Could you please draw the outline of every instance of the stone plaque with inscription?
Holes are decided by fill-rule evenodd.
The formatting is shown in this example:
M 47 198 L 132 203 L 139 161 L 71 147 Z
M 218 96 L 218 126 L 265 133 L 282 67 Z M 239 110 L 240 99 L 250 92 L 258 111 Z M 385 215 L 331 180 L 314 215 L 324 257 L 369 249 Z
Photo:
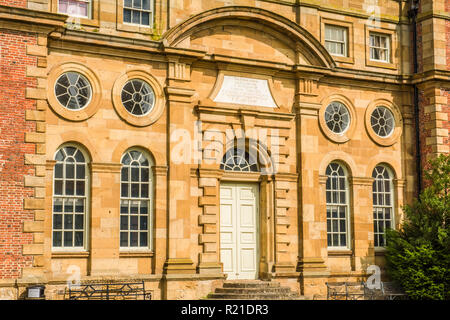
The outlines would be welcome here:
M 243 77 L 224 75 L 223 83 L 217 95 L 213 101 L 221 103 L 238 104 L 242 105 L 257 106 L 276 108 L 277 106 L 273 98 L 269 88 L 268 80 L 264 79 L 260 79 Z

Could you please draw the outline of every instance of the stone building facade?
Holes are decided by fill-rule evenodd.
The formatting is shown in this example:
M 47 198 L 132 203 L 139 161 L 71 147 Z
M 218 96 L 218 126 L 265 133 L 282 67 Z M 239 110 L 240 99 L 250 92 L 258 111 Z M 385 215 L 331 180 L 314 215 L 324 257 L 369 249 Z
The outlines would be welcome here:
M 292 0 L 196 0 L 184 1 L 48 0 L 0 1 L 0 298 L 19 299 L 31 284 L 45 284 L 47 299 L 62 299 L 68 281 L 93 282 L 143 280 L 155 299 L 197 299 L 205 296 L 226 279 L 269 279 L 282 283 L 307 296 L 326 296 L 326 281 L 365 280 L 369 265 L 383 266 L 383 229 L 401 225 L 403 204 L 411 202 L 421 187 L 421 169 L 429 158 L 449 151 L 450 44 L 450 4 L 443 0 L 314 1 Z

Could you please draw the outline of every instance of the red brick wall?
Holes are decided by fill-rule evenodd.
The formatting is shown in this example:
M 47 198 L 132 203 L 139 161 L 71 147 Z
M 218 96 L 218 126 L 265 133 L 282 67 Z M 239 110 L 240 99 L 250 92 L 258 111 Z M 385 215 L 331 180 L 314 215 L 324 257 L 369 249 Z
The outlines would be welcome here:
M 21 7 L 26 8 L 27 6 L 27 0 L 0 0 L 0 5 L 4 5 L 17 7 Z
M 35 153 L 35 144 L 24 143 L 24 132 L 35 131 L 35 123 L 25 121 L 25 109 L 35 109 L 35 102 L 25 98 L 25 87 L 36 87 L 36 79 L 26 77 L 26 66 L 33 66 L 37 64 L 36 57 L 26 56 L 26 44 L 36 44 L 36 34 L 0 29 L 0 174 L 0 279 L 20 277 L 22 267 L 31 266 L 32 262 L 31 257 L 22 256 L 22 244 L 32 243 L 32 234 L 22 233 L 24 220 L 33 220 L 33 213 L 23 209 L 24 198 L 33 196 L 32 189 L 24 187 L 24 175 L 34 175 L 34 167 L 24 164 L 24 155 Z

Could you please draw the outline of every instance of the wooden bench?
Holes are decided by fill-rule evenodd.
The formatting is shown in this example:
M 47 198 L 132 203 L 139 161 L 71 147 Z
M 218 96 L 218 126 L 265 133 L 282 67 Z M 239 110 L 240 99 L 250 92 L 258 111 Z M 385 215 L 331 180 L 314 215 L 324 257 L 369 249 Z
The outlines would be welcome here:
M 357 300 L 364 299 L 364 282 L 327 282 L 327 300 Z
M 77 285 L 70 285 L 67 290 L 68 296 L 68 300 L 151 300 L 151 292 L 146 291 L 144 281 L 140 282 L 129 282 L 107 283 L 97 283 Z

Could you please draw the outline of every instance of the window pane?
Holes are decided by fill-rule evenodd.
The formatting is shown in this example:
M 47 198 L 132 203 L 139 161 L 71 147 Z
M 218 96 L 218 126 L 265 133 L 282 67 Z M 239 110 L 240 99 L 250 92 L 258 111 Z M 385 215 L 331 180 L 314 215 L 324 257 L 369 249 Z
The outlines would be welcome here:
M 132 167 L 131 170 L 131 181 L 139 181 L 139 168 L 135 167 Z
M 126 183 L 122 183 L 121 186 L 121 196 L 124 197 L 128 197 L 128 184 Z
M 149 185 L 147 183 L 143 184 L 145 183 L 141 184 L 141 197 L 144 198 L 148 198 L 149 196 Z
M 332 232 L 338 232 L 338 222 L 337 220 L 333 220 L 332 223 Z
M 132 0 L 124 0 L 124 7 L 132 7 Z
M 131 232 L 130 235 L 130 247 L 137 247 L 138 245 L 138 234 L 140 233 L 136 232 Z
M 75 212 L 80 213 L 84 213 L 84 201 L 82 199 L 78 199 L 76 200 L 75 201 Z
M 66 183 L 65 190 L 65 194 L 68 195 L 74 195 L 74 181 L 71 181 L 67 180 Z
M 144 25 L 150 25 L 149 17 L 149 13 L 147 12 L 142 12 L 142 20 L 141 24 Z
M 147 214 L 148 212 L 148 201 L 141 201 L 140 210 L 140 214 Z
M 85 165 L 77 165 L 76 170 L 77 170 L 76 174 L 76 178 L 79 179 L 85 179 Z
M 136 24 L 140 24 L 140 12 L 138 11 L 133 10 L 132 13 L 132 23 Z
M 128 245 L 128 233 L 126 232 L 121 232 L 120 235 L 120 246 L 125 247 L 129 246 Z
M 74 210 L 73 211 L 74 207 L 73 209 L 74 202 L 73 199 L 66 199 L 64 202 L 64 212 L 69 213 L 73 212 Z
M 63 178 L 63 164 L 59 163 L 58 162 L 55 166 L 55 170 L 54 177 L 57 178 Z
M 120 230 L 128 230 L 128 216 L 121 215 L 120 220 Z
M 75 215 L 75 229 L 79 230 L 82 229 L 83 229 L 84 225 L 84 216 L 82 215 Z
M 77 246 L 78 247 L 83 246 L 83 232 L 75 232 L 75 246 Z
M 138 214 L 139 202 L 137 201 L 131 201 L 130 204 L 130 213 L 133 214 Z
M 148 227 L 147 222 L 147 218 L 148 220 L 147 216 L 141 216 L 140 219 L 140 230 L 147 230 Z
M 138 216 L 130 216 L 130 230 L 138 230 Z
M 62 232 L 60 231 L 54 231 L 53 234 L 53 246 L 56 247 L 60 247 L 62 244 Z
M 143 0 L 142 3 L 142 8 L 145 10 L 150 10 L 150 0 Z
M 141 232 L 140 235 L 140 246 L 143 247 L 147 246 L 148 244 L 148 233 L 146 232 Z
M 149 169 L 147 168 L 141 168 L 141 181 L 144 182 L 148 182 L 149 180 Z
M 133 0 L 133 8 L 139 9 L 141 8 L 141 4 L 142 0 Z
M 346 243 L 346 236 L 345 234 L 341 234 L 340 237 L 340 246 L 344 246 L 348 245 Z
M 125 23 L 131 23 L 131 10 L 127 9 L 124 9 L 123 14 L 123 19 Z
M 125 167 L 121 169 L 121 181 L 128 181 L 128 168 Z
M 122 200 L 121 203 L 120 212 L 121 214 L 126 213 L 128 213 L 128 206 L 129 202 L 126 200 Z
M 60 214 L 57 214 L 53 215 L 53 228 L 56 229 L 61 229 L 62 227 L 62 215 Z
M 54 194 L 57 195 L 62 195 L 63 193 L 63 181 L 61 180 L 55 180 Z
M 70 232 L 64 232 L 64 246 L 72 246 L 73 242 L 73 232 L 69 231 Z
M 65 214 L 64 217 L 64 229 L 72 229 L 73 227 L 73 215 L 71 214 Z
M 131 184 L 131 197 L 139 197 L 139 184 Z
M 53 211 L 56 212 L 62 212 L 62 200 L 60 199 L 56 199 L 54 200 Z
M 83 181 L 77 181 L 76 184 L 76 194 L 79 196 L 81 196 L 85 195 L 85 182 Z
M 74 171 L 75 169 L 73 164 L 66 164 L 66 178 L 72 179 L 73 177 L 74 179 Z

